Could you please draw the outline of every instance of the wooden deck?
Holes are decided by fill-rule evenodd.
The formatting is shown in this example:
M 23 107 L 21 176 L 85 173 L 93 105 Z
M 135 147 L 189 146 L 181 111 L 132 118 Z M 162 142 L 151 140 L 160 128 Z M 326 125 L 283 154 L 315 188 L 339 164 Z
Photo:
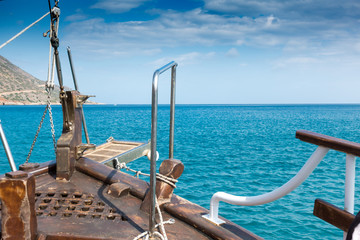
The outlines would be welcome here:
M 137 159 L 141 157 L 146 156 L 150 149 L 150 143 L 146 142 L 139 142 L 119 141 L 113 140 L 96 147 L 96 149 L 90 149 L 85 152 L 83 156 L 84 157 L 88 158 L 97 162 L 102 163 L 107 165 L 111 165 L 114 159 L 118 159 L 118 161 L 127 163 Z

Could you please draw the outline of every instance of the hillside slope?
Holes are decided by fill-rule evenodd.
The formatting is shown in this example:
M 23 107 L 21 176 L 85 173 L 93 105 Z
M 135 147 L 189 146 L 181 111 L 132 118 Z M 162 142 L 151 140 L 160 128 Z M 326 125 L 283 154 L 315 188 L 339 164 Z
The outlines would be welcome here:
M 35 105 L 46 104 L 47 98 L 47 94 L 45 90 L 45 82 L 38 79 L 29 74 L 13 64 L 4 57 L 0 56 L 0 105 Z M 51 102 L 57 104 L 59 103 L 59 88 L 57 85 L 52 95 Z

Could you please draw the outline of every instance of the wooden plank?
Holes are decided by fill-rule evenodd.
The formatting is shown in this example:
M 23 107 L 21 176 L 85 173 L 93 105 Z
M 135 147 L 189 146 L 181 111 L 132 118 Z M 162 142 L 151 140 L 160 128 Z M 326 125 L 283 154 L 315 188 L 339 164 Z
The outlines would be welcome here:
M 325 221 L 346 232 L 347 232 L 351 224 L 354 220 L 355 216 L 352 214 L 329 203 L 321 199 L 316 199 L 315 202 L 313 214 L 321 219 Z
M 112 142 L 108 142 L 96 147 L 96 149 L 91 149 L 87 150 L 83 156 L 84 157 L 97 161 L 102 163 L 120 156 L 121 155 L 129 153 L 139 147 L 145 145 L 149 144 L 148 143 L 136 142 L 114 141 L 110 141 Z
M 173 195 L 171 200 L 172 201 L 163 205 L 165 211 L 174 216 L 178 218 L 197 229 L 201 231 L 209 236 L 213 239 L 224 240 L 257 240 L 264 239 L 237 225 L 223 218 L 221 219 L 226 222 L 220 226 L 215 225 L 201 216 L 210 212 L 206 209 L 176 195 Z
M 305 142 L 311 143 L 317 145 L 322 146 L 339 151 L 355 155 L 356 156 L 360 157 L 360 144 L 358 143 L 353 142 L 333 137 L 305 130 L 298 130 L 296 133 L 296 138 L 297 138 Z
M 82 157 L 76 163 L 76 169 L 79 171 L 97 179 L 109 184 L 120 182 L 124 183 L 129 185 L 130 189 L 130 193 L 140 199 L 144 199 L 146 191 L 149 185 L 144 181 L 140 179 L 131 176 L 127 174 L 110 168 L 104 165 L 98 163 L 90 159 Z

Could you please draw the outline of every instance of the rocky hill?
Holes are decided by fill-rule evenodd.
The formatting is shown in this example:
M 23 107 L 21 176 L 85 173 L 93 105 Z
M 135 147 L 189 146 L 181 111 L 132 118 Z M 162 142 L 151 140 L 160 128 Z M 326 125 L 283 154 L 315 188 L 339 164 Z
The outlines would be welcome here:
M 45 90 L 45 82 L 38 79 L 29 74 L 13 64 L 4 57 L 0 56 L 0 105 L 39 105 L 46 104 L 47 98 L 47 94 Z M 51 102 L 54 104 L 59 104 L 59 87 L 56 86 L 54 91 L 52 94 Z

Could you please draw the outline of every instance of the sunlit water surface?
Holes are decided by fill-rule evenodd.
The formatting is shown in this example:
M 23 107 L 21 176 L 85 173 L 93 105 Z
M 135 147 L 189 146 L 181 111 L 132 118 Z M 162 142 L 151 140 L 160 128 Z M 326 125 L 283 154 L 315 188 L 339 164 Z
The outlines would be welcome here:
M 175 193 L 208 209 L 211 195 L 218 191 L 224 191 L 235 195 L 250 196 L 266 193 L 282 185 L 295 175 L 317 147 L 303 142 L 295 138 L 295 130 L 304 129 L 354 141 L 360 142 L 360 105 L 236 105 L 181 105 L 176 107 L 175 142 L 175 157 L 184 163 L 185 169 L 176 189 Z M 234 206 L 224 203 L 219 204 L 221 215 L 266 239 L 341 239 L 342 232 L 312 215 L 314 200 L 320 197 L 342 208 L 344 200 L 345 154 L 331 151 L 310 177 L 297 189 L 280 200 L 261 206 L 250 207 Z M 91 141 L 96 144 L 102 144 L 110 135 L 119 140 L 147 141 L 150 137 L 151 107 L 146 105 L 122 105 L 118 106 L 85 106 L 85 113 Z M 24 163 L 45 106 L 0 106 L 0 117 L 4 130 L 17 165 Z M 41 130 L 30 162 L 42 162 L 55 159 L 48 116 Z M 160 161 L 166 159 L 168 152 L 169 106 L 160 106 L 158 125 L 158 150 L 160 154 Z M 57 139 L 62 128 L 62 115 L 60 106 L 55 106 L 53 110 Z M 149 161 L 145 157 L 130 164 L 131 168 L 149 172 Z M 3 148 L 0 148 L 0 172 L 10 171 Z M 359 201 L 355 200 L 355 211 L 360 210 Z M 359 192 L 359 179 L 357 178 L 356 194 Z

